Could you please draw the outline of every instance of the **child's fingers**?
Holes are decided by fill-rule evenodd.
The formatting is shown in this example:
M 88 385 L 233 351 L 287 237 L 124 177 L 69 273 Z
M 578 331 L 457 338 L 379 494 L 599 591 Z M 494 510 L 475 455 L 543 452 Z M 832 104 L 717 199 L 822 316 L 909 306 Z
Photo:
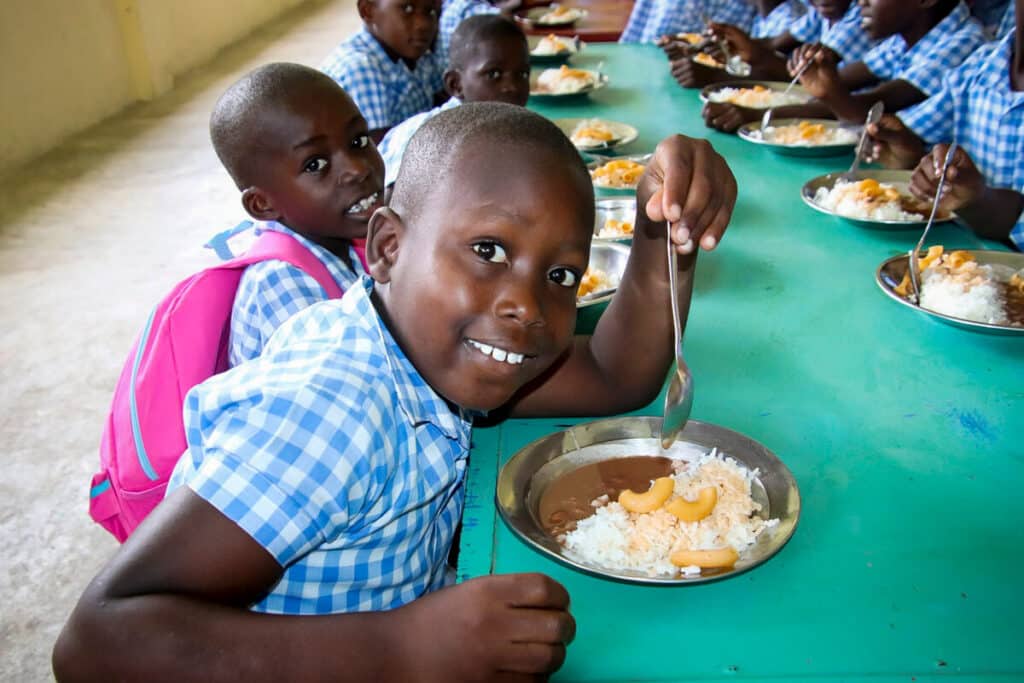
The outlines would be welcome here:
M 518 574 L 494 575 L 490 577 L 497 597 L 510 606 L 517 607 L 557 609 L 567 609 L 569 604 L 569 594 L 563 586 L 549 577 L 539 573 L 521 573 Z

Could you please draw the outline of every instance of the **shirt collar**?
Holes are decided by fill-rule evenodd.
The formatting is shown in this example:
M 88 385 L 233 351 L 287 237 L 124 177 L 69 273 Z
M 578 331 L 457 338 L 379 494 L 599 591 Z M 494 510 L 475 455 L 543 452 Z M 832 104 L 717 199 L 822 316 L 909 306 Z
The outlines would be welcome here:
M 936 45 L 948 40 L 953 34 L 958 33 L 966 22 L 971 21 L 970 11 L 964 3 L 960 1 L 949 14 L 933 27 L 912 47 L 909 51 L 932 53 Z M 905 47 L 906 43 L 902 36 L 897 36 L 900 44 Z
M 414 68 L 409 68 L 405 61 L 400 58 L 392 58 L 378 39 L 363 27 L 356 37 L 376 59 L 392 67 L 412 73 L 419 71 L 423 68 L 425 64 L 433 58 L 434 50 L 429 50 L 416 60 Z

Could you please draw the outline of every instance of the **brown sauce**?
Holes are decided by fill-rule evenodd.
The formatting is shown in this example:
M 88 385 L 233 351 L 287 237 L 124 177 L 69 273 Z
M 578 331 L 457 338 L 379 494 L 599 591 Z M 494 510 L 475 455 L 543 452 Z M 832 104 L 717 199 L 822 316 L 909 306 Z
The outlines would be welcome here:
M 1019 327 L 1024 327 L 1024 289 L 1019 288 L 1009 283 L 1002 283 L 1006 300 L 1005 313 L 1010 324 Z
M 588 464 L 568 472 L 551 482 L 540 498 L 538 511 L 542 526 L 547 533 L 555 537 L 574 529 L 577 521 L 593 515 L 595 509 L 590 502 L 603 495 L 608 495 L 610 500 L 616 500 L 622 491 L 628 489 L 640 492 L 649 490 L 652 479 L 672 475 L 672 459 L 658 456 L 631 456 Z

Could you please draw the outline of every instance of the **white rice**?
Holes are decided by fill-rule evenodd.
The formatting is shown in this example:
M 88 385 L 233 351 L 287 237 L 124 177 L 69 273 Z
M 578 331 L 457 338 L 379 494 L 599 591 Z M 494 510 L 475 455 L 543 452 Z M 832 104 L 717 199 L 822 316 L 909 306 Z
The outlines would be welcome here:
M 884 201 L 870 200 L 862 195 L 857 188 L 858 182 L 850 182 L 839 180 L 831 189 L 823 187 L 817 189 L 813 201 L 820 206 L 841 216 L 858 219 L 908 222 L 924 220 L 924 216 L 919 213 L 905 211 L 899 200 Z M 883 188 L 891 188 L 891 184 L 879 183 Z
M 832 128 L 825 128 L 820 133 L 810 137 L 802 137 L 800 127 L 796 124 L 785 126 L 769 126 L 765 132 L 754 131 L 768 142 L 785 146 L 808 147 L 845 144 L 855 144 L 859 136 L 853 131 L 847 128 L 838 127 Z
M 981 265 L 974 261 L 969 261 L 952 270 L 942 265 L 936 264 L 924 270 L 921 276 L 921 286 L 920 303 L 921 307 L 943 314 L 967 320 L 991 324 L 1007 324 L 1006 301 L 1000 283 L 1003 279 L 988 265 Z
M 801 104 L 807 101 L 807 96 L 797 93 L 790 93 L 786 94 L 761 87 L 749 88 L 741 88 L 726 87 L 708 93 L 708 100 L 712 102 L 724 102 L 751 108 L 764 108 L 795 104 Z
M 671 576 L 700 574 L 699 567 L 678 568 L 668 558 L 677 550 L 711 550 L 730 546 L 740 553 L 752 544 L 763 531 L 778 524 L 778 520 L 765 520 L 755 515 L 762 507 L 751 498 L 751 483 L 758 474 L 714 450 L 688 462 L 676 460 L 674 495 L 694 501 L 700 489 L 712 486 L 718 487 L 718 501 L 710 516 L 697 522 L 682 522 L 662 508 L 651 513 L 629 513 L 616 501 L 609 502 L 605 495 L 592 503 L 596 509 L 593 515 L 578 522 L 576 528 L 559 538 L 567 554 L 589 564 L 615 570 L 625 570 L 645 573 L 650 576 Z

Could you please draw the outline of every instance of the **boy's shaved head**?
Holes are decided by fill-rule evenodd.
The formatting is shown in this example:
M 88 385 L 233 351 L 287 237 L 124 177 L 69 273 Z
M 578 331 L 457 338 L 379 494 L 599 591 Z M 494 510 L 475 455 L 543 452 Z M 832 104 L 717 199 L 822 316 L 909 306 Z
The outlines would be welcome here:
M 264 132 L 263 119 L 269 111 L 286 108 L 296 94 L 316 88 L 340 88 L 331 78 L 319 71 L 303 65 L 291 63 L 271 63 L 254 70 L 230 86 L 216 103 L 210 119 L 210 135 L 216 153 L 238 188 L 243 189 L 253 184 L 252 173 L 259 164 L 248 163 L 257 145 L 253 144 Z
M 512 21 L 500 15 L 490 14 L 483 14 L 469 17 L 461 22 L 452 34 L 449 49 L 449 61 L 451 68 L 460 70 L 464 68 L 478 46 L 485 43 L 508 39 L 519 39 L 525 46 L 526 42 L 525 33 Z
M 551 173 L 559 168 L 551 164 L 552 160 L 575 176 L 581 188 L 580 206 L 589 206 L 593 211 L 593 192 L 590 176 L 578 152 L 563 132 L 550 121 L 522 107 L 498 102 L 477 102 L 464 104 L 440 113 L 422 126 L 412 138 L 404 155 L 390 203 L 400 215 L 415 216 L 426 195 L 449 182 L 456 169 L 456 161 L 465 149 L 481 148 L 523 151 L 538 157 L 537 173 Z M 500 166 L 503 157 L 496 153 L 494 163 Z

